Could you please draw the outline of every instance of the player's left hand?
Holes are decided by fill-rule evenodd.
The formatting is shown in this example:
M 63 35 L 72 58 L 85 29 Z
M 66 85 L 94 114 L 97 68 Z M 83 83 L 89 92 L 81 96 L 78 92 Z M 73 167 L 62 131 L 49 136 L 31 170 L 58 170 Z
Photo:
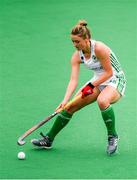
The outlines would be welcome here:
M 84 97 L 89 95 L 92 94 L 93 94 L 93 90 L 95 86 L 90 82 L 81 90 L 82 94 L 82 98 L 84 98 Z

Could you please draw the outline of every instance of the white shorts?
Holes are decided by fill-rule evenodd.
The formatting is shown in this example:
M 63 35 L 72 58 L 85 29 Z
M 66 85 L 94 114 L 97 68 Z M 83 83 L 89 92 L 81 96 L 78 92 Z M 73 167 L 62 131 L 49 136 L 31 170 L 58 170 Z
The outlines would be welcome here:
M 112 76 L 112 77 L 98 86 L 100 91 L 102 91 L 107 85 L 108 87 L 108 85 L 113 87 L 118 90 L 119 93 L 123 96 L 124 96 L 126 85 L 126 79 L 124 74 L 123 72 L 117 75 Z M 95 80 L 99 78 L 98 76 L 94 76 L 90 81 L 87 82 L 91 82 L 91 83 L 95 81 Z

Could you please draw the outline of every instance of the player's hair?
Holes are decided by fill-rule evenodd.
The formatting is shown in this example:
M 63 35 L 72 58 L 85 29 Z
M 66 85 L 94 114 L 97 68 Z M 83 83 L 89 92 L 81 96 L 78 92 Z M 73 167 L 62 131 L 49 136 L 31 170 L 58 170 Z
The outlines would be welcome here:
M 89 38 L 90 39 L 91 38 L 91 34 L 89 28 L 87 26 L 87 22 L 84 20 L 79 20 L 77 24 L 72 28 L 71 33 L 73 35 L 77 35 L 82 38 L 84 39 Z

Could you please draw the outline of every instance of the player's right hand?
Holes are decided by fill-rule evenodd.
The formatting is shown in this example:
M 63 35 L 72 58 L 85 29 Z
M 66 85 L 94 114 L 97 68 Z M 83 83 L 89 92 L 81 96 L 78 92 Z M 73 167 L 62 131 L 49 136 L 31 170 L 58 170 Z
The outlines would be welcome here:
M 55 110 L 56 112 L 60 112 L 65 106 L 67 103 L 63 102 L 60 104 L 59 105 Z

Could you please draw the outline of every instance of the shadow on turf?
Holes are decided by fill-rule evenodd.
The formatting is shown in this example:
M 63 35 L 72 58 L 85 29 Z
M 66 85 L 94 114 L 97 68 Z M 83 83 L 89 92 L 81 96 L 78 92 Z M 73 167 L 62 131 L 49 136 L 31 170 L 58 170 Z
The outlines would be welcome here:
M 54 147 L 50 149 L 40 148 L 38 148 L 34 146 L 34 148 L 32 145 L 32 147 L 29 151 L 41 153 L 47 153 L 52 155 L 53 154 L 60 154 L 69 156 L 70 158 L 75 156 L 75 158 L 77 158 L 82 157 L 80 158 L 94 157 L 94 159 L 97 155 L 98 158 L 104 157 L 108 158 L 106 157 L 116 157 L 120 155 L 119 151 L 117 150 L 114 154 L 110 155 L 107 154 L 105 150 L 100 150 L 99 148 L 91 147 L 89 148 L 85 147 L 81 148 L 67 147 L 68 146 L 60 147 Z

